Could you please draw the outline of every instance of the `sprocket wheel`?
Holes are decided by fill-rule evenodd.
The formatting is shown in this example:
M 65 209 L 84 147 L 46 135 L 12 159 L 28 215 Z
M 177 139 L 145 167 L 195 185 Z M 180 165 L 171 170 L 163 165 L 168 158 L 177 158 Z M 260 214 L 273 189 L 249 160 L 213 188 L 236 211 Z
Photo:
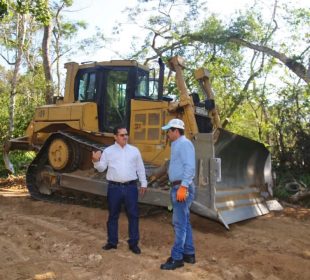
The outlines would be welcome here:
M 75 144 L 62 138 L 55 138 L 51 143 L 49 146 L 48 151 L 48 157 L 49 163 L 54 170 L 59 171 L 65 171 L 67 172 L 75 170 L 77 168 L 79 161 L 80 154 L 78 149 Z

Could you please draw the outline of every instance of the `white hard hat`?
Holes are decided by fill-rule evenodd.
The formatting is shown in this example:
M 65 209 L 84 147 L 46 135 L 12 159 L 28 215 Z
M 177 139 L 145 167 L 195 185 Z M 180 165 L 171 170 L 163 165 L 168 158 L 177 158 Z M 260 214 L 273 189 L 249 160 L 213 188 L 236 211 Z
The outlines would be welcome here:
M 168 124 L 162 127 L 162 130 L 169 130 L 171 128 L 177 128 L 185 130 L 183 129 L 185 129 L 184 124 L 184 122 L 182 120 L 178 119 L 171 119 L 168 123 Z

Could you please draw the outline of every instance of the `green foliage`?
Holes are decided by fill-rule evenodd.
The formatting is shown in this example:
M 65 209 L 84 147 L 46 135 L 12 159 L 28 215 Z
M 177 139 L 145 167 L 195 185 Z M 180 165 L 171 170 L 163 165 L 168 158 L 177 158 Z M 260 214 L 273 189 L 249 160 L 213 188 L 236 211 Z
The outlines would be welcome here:
M 1 146 L 4 140 L 7 136 L 9 128 L 8 125 L 8 117 L 9 119 L 8 112 L 8 106 L 9 102 L 8 98 L 8 94 L 2 93 L 0 96 L 0 104 L 2 104 L 1 108 L 0 109 L 0 142 Z
M 276 186 L 274 188 L 274 196 L 281 200 L 291 202 L 290 197 L 296 193 L 289 190 L 288 186 L 289 183 L 296 182 L 301 188 L 305 188 L 304 192 L 305 191 L 310 191 L 310 174 L 306 172 L 306 173 L 301 170 L 293 170 L 281 167 L 282 168 L 277 168 L 275 169 L 277 178 L 276 182 Z M 299 203 L 303 205 L 303 206 L 310 207 L 309 201 L 302 201 Z
M 50 10 L 48 6 L 48 0 L 17 0 L 16 7 L 17 7 L 17 11 L 21 14 L 26 14 L 30 13 L 31 14 L 35 17 L 37 21 L 45 25 L 48 25 L 51 19 L 51 15 Z
M 66 38 L 71 38 L 77 34 L 78 30 L 82 29 L 86 29 L 87 25 L 87 23 L 83 21 L 80 21 L 72 23 L 70 22 L 63 22 L 61 25 L 61 31 L 54 29 L 53 32 L 56 33 L 61 32 L 62 35 Z
M 290 198 L 291 193 L 288 192 L 284 187 L 280 186 L 276 186 L 275 188 L 274 186 L 273 193 L 274 197 L 278 198 L 280 200 L 285 201 L 289 201 L 289 196 Z
M 303 174 L 299 174 L 299 181 L 304 184 L 307 188 L 308 189 L 310 190 L 310 173 L 301 173 Z
M 9 156 L 12 163 L 14 165 L 15 175 L 24 175 L 26 171 L 28 166 L 35 156 L 35 153 L 33 152 L 12 151 Z M 7 170 L 5 168 L 3 161 L 1 157 L 0 164 L 0 177 L 5 177 L 9 174 Z M 2 150 L 0 150 L 1 156 L 2 154 Z
M 248 102 L 244 102 L 230 119 L 227 128 L 230 131 L 257 141 L 261 141 L 258 134 L 259 120 L 255 114 L 254 113 L 251 106 L 250 106 Z
M 190 40 L 197 40 L 203 43 L 208 44 L 212 43 L 223 44 L 226 40 L 227 42 L 227 35 L 228 35 L 222 22 L 222 21 L 212 14 L 211 16 L 206 19 L 202 24 L 199 29 L 199 30 L 189 35 Z
M 308 87 L 296 86 L 292 86 L 281 90 L 278 94 L 282 98 L 270 107 L 270 113 L 272 117 L 272 123 L 274 128 L 273 135 L 273 139 L 274 141 L 272 145 L 275 164 L 292 170 L 305 170 L 310 171 L 310 157 L 308 152 L 310 147 L 310 128 L 309 124 L 310 108 L 307 104 L 308 104 L 310 96 Z
M 252 11 L 253 12 L 247 13 L 248 14 L 238 16 L 236 20 L 231 22 L 230 25 L 227 30 L 227 33 L 229 37 L 235 37 L 248 40 L 254 41 L 258 41 L 261 39 L 261 35 L 264 34 L 262 22 L 258 19 L 260 19 L 260 15 Z
M 29 123 L 33 117 L 35 108 L 40 105 L 44 104 L 44 87 L 45 89 L 44 76 L 42 66 L 36 66 L 33 71 L 29 71 L 20 77 L 16 95 L 15 114 L 15 124 L 14 137 L 19 137 L 25 135 L 25 131 Z M 1 103 L 0 112 L 0 146 L 1 148 L 8 134 L 9 126 L 8 128 L 9 120 L 9 86 L 7 78 L 11 73 L 1 68 L 0 85 L 0 105 Z M 14 166 L 17 175 L 24 174 L 27 166 L 34 156 L 34 152 L 26 152 L 14 151 L 10 153 L 10 158 Z M 5 176 L 8 174 L 6 170 L 1 155 L 0 166 L 0 176 Z M 0 149 L 0 153 L 2 156 L 2 149 Z
M 14 137 L 18 137 L 23 136 L 28 125 L 33 117 L 36 106 L 37 107 L 44 104 L 45 101 L 44 96 L 45 83 L 43 71 L 42 66 L 38 66 L 32 71 L 26 73 L 20 77 L 19 83 L 17 89 L 15 109 L 15 122 Z M 9 111 L 9 84 L 6 84 L 6 90 L 0 94 L 0 104 L 2 104 L 0 111 L 0 143 L 1 145 L 8 135 Z M 2 81 L 3 83 L 8 81 Z
M 8 5 L 7 0 L 0 0 L 0 20 L 8 14 Z

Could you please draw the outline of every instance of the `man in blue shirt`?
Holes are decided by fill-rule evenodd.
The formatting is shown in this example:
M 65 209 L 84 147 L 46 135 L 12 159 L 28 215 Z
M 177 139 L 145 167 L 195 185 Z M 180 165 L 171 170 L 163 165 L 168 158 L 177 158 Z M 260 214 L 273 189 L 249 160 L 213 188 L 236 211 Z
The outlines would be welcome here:
M 192 142 L 184 136 L 184 122 L 179 119 L 172 119 L 162 129 L 167 131 L 167 136 L 171 143 L 171 154 L 168 172 L 169 180 L 171 183 L 171 193 L 170 193 L 173 209 L 173 216 L 172 220 L 175 234 L 175 240 L 171 251 L 171 255 L 166 262 L 160 266 L 161 269 L 166 270 L 172 270 L 184 266 L 184 262 L 195 264 L 195 249 L 192 236 L 192 229 L 190 221 L 190 207 L 194 197 L 195 187 L 193 181 L 195 174 L 195 151 Z

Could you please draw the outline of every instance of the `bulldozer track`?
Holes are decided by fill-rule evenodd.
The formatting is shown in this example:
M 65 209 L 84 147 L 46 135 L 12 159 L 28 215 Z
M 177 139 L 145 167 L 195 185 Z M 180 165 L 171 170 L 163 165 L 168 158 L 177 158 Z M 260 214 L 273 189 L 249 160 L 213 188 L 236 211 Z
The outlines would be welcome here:
M 59 131 L 60 132 L 53 133 L 47 140 L 41 148 L 36 156 L 29 166 L 26 173 L 26 184 L 30 194 L 33 199 L 59 203 L 64 203 L 84 205 L 93 207 L 97 207 L 102 205 L 102 197 L 97 196 L 77 191 L 70 190 L 66 190 L 61 188 L 51 194 L 44 194 L 40 192 L 37 183 L 37 177 L 39 173 L 48 163 L 48 155 L 47 151 L 50 144 L 53 140 L 60 137 L 69 141 L 80 147 L 76 147 L 77 151 L 82 147 L 90 151 L 97 150 L 103 151 L 107 146 L 98 143 L 85 138 L 85 137 L 67 132 Z M 75 162 L 73 166 L 78 166 Z
M 37 175 L 48 163 L 48 155 L 47 151 L 50 143 L 58 137 L 62 137 L 78 145 L 78 148 L 84 148 L 90 151 L 97 150 L 103 151 L 107 146 L 96 143 L 98 142 L 91 141 L 82 136 L 73 134 L 68 132 L 59 131 L 59 132 L 52 134 L 43 145 L 34 159 L 29 166 L 26 173 L 26 184 L 30 194 L 33 199 L 50 202 L 57 203 L 75 204 L 95 208 L 101 208 L 105 207 L 106 203 L 105 197 L 79 191 L 60 188 L 50 194 L 51 195 L 40 193 L 37 183 Z M 155 215 L 163 211 L 165 209 L 152 205 L 140 204 L 140 217 Z M 155 168 L 155 166 L 149 164 L 145 164 L 146 171 Z

